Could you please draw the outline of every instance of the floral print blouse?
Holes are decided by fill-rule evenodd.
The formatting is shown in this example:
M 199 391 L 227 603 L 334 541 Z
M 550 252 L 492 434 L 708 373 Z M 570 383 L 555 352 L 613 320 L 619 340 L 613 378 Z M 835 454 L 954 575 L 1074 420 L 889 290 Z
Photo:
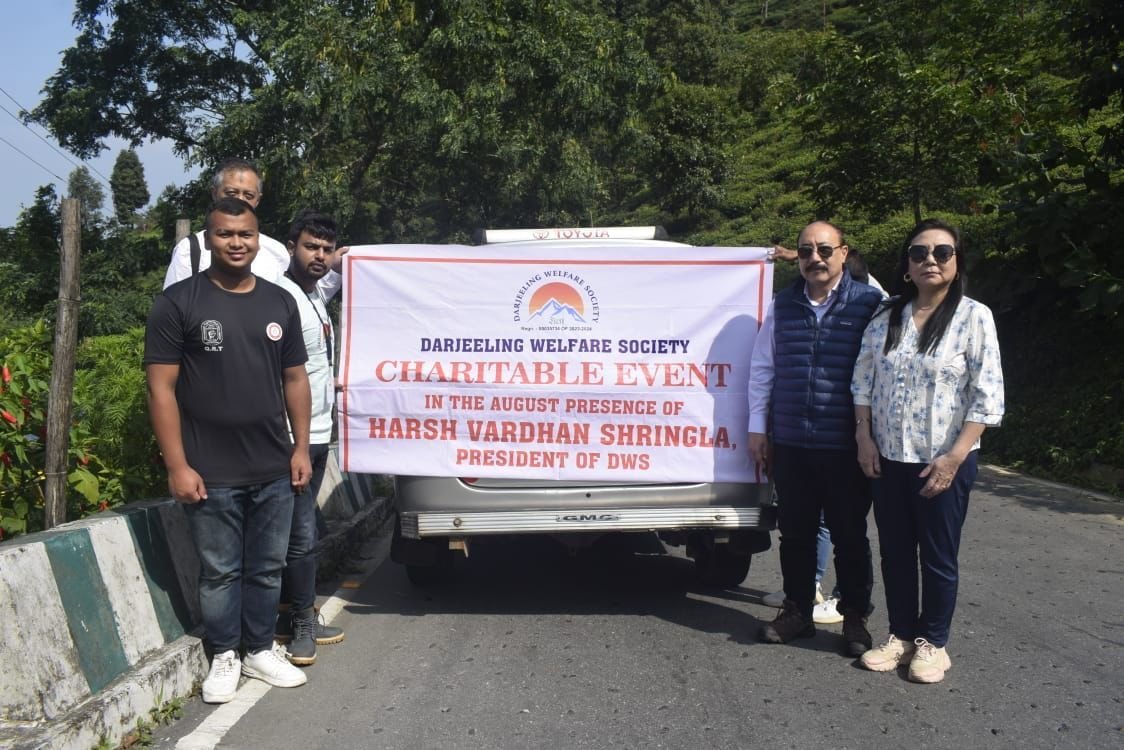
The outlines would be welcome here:
M 883 353 L 890 317 L 888 312 L 877 313 L 866 329 L 851 384 L 854 404 L 871 406 L 873 437 L 881 455 L 890 460 L 908 463 L 927 463 L 951 449 L 965 423 L 969 421 L 993 426 L 1000 424 L 1004 410 L 1004 386 L 997 335 L 991 311 L 982 303 L 963 297 L 934 355 L 918 351 L 919 332 L 912 320 L 913 304 L 907 304 L 902 312 L 902 330 L 899 345 L 888 353 Z

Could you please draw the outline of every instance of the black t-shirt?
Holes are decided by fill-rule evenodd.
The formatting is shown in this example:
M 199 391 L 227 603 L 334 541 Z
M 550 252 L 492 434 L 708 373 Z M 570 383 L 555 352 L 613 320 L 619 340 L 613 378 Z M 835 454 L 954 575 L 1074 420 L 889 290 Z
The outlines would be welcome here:
M 144 364 L 180 364 L 176 389 L 186 459 L 207 484 L 220 487 L 249 485 L 275 480 L 289 474 L 291 451 L 282 382 L 282 369 L 304 364 L 307 358 L 298 308 L 292 296 L 279 286 L 257 277 L 254 289 L 246 293 L 230 293 L 211 282 L 206 273 L 200 273 L 166 288 L 155 300 L 147 322 Z

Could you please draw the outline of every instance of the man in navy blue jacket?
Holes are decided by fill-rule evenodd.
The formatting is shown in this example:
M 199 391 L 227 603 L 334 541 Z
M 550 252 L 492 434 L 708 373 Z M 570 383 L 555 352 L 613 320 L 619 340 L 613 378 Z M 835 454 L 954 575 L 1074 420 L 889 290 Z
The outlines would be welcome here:
M 760 640 L 777 644 L 815 635 L 812 613 L 815 593 L 816 541 L 821 513 L 835 546 L 835 563 L 846 652 L 858 657 L 873 645 L 865 624 L 869 612 L 873 579 L 871 551 L 866 532 L 866 518 L 872 503 L 866 479 L 858 467 L 850 381 L 864 330 L 882 299 L 880 291 L 852 279 L 844 264 L 849 252 L 840 229 L 827 222 L 813 222 L 800 233 L 796 247 L 801 278 L 778 293 L 766 317 L 752 355 L 749 389 L 749 450 L 754 461 L 774 479 L 779 503 L 780 557 L 785 593 L 784 605 L 774 621 L 761 629 Z M 771 424 L 771 444 L 766 434 Z

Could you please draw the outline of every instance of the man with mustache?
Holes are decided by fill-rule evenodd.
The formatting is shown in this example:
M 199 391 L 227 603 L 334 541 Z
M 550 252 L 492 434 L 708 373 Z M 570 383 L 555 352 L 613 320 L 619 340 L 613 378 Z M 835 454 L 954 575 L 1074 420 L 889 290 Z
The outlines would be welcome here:
M 883 297 L 877 290 L 854 280 L 844 266 L 850 251 L 838 226 L 819 220 L 806 226 L 798 236 L 797 253 L 801 277 L 778 293 L 764 321 L 752 355 L 749 385 L 749 450 L 754 462 L 774 479 L 779 503 L 780 557 L 785 594 L 782 610 L 760 633 L 761 640 L 777 644 L 815 635 L 813 612 L 815 589 L 816 545 L 821 513 L 835 546 L 835 566 L 841 597 L 838 608 L 843 614 L 843 636 L 848 654 L 858 657 L 872 646 L 865 622 L 869 613 L 873 579 L 871 550 L 866 534 L 866 518 L 872 502 L 865 477 L 858 468 L 853 407 L 849 387 L 863 332 Z
M 318 539 L 316 500 L 323 480 L 330 448 L 335 393 L 333 371 L 334 332 L 327 308 L 327 299 L 319 283 L 328 274 L 337 254 L 337 224 L 330 216 L 312 211 L 303 211 L 291 225 L 287 247 L 290 264 L 278 283 L 297 301 L 308 360 L 306 364 L 312 399 L 309 454 L 312 464 L 312 474 L 307 490 L 294 495 L 292 523 L 281 592 L 281 611 L 278 618 L 277 636 L 279 641 L 289 640 L 288 657 L 291 663 L 305 667 L 316 661 L 316 646 L 340 642 L 345 638 L 342 629 L 319 623 L 315 608 L 316 560 L 315 549 Z

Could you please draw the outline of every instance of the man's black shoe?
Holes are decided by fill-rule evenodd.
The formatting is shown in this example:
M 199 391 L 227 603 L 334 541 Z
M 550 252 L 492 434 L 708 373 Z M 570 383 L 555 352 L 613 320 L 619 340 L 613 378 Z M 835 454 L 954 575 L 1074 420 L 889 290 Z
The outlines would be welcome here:
M 762 627 L 759 636 L 760 641 L 771 643 L 787 643 L 797 638 L 805 638 L 814 637 L 816 632 L 812 619 L 803 615 L 795 603 L 790 600 L 785 600 L 781 611 L 771 623 Z
M 866 626 L 867 618 L 850 609 L 843 612 L 844 618 L 842 628 L 843 638 L 846 645 L 846 650 L 849 655 L 855 657 L 860 657 L 873 647 L 872 638 Z

